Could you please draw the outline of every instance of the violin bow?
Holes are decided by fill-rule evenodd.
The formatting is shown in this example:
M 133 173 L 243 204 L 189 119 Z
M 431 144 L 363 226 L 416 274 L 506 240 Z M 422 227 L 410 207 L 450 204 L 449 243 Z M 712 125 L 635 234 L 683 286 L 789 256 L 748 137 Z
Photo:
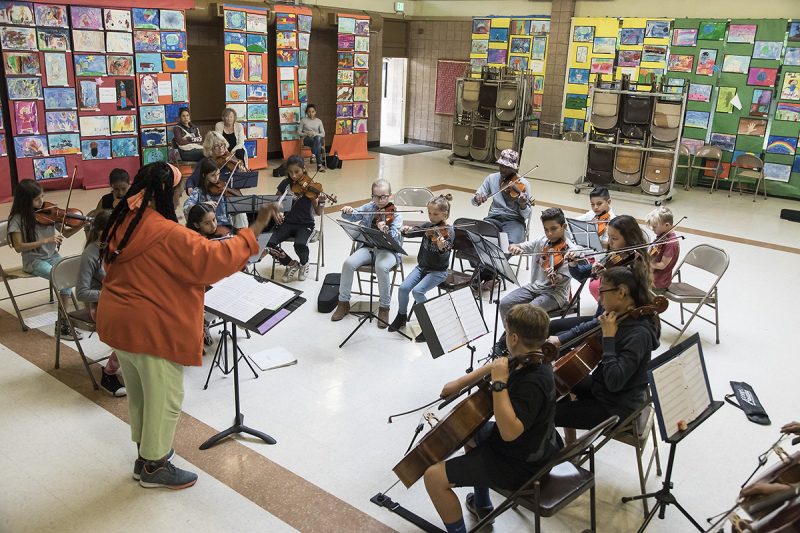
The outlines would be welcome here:
M 238 162 L 237 162 L 228 179 L 227 179 L 219 196 L 219 200 L 218 200 L 217 204 L 218 206 L 220 201 L 221 202 L 228 187 L 232 182 L 233 177 L 236 171 L 241 163 L 241 161 L 240 161 Z
M 77 164 L 73 169 L 73 173 L 72 173 L 68 195 L 68 197 L 64 211 L 64 215 L 62 218 L 59 232 L 63 234 L 68 210 L 70 205 L 71 197 L 77 170 Z M 60 250 L 60 243 L 57 247 L 57 250 Z
M 474 227 L 477 223 L 466 223 L 468 224 L 463 224 L 448 226 L 449 225 L 437 226 L 433 226 L 424 228 L 420 226 L 412 226 L 408 231 L 403 234 L 406 235 L 426 232 L 430 230 L 435 231 L 439 231 L 448 229 L 448 227 L 452 227 L 454 229 L 458 229 L 468 227 Z

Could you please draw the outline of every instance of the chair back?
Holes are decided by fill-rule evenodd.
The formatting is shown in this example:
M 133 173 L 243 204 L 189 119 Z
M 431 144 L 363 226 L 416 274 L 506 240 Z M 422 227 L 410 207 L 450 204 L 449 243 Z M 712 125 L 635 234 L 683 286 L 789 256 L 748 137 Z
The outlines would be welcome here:
M 714 160 L 721 161 L 722 157 L 722 152 L 719 146 L 711 145 L 705 145 L 699 148 L 698 148 L 695 154 L 695 159 L 701 158 Z
M 0 221 L 0 248 L 7 245 L 11 245 L 8 233 L 8 220 Z
M 687 254 L 682 263 L 688 264 L 717 276 L 718 278 L 722 276 L 729 266 L 729 256 L 724 250 L 707 244 L 700 244 L 691 249 Z
M 691 157 L 691 153 L 689 149 L 689 147 L 682 143 L 679 146 L 679 157 Z
M 735 166 L 744 169 L 751 169 L 759 171 L 763 168 L 763 161 L 758 157 L 754 155 L 748 154 L 740 154 L 736 159 L 734 163 Z
M 589 446 L 602 437 L 608 436 L 619 421 L 619 417 L 615 415 L 610 417 L 582 435 L 570 444 L 564 447 L 559 453 L 551 462 L 552 466 L 572 460 L 585 453 Z
M 574 131 L 568 131 L 563 136 L 563 140 L 574 142 L 582 142 L 584 139 L 584 135 L 582 132 Z
M 426 206 L 430 200 L 434 198 L 433 192 L 426 188 L 422 187 L 407 187 L 402 189 L 401 189 L 394 194 L 394 203 L 398 206 L 410 206 L 419 207 Z
M 51 272 L 51 277 L 53 286 L 56 291 L 72 288 L 76 286 L 79 276 L 81 255 L 75 255 L 64 258 L 54 265 Z

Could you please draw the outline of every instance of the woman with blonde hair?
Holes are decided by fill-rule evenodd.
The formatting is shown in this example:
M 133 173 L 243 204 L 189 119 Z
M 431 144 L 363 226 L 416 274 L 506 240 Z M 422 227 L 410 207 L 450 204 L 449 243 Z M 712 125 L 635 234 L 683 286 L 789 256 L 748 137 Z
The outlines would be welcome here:
M 222 121 L 216 123 L 215 128 L 215 132 L 219 133 L 223 137 L 227 144 L 227 150 L 233 153 L 240 160 L 246 162 L 246 152 L 244 148 L 245 135 L 243 125 L 237 121 L 237 112 L 232 108 L 228 107 L 223 110 L 222 115 Z

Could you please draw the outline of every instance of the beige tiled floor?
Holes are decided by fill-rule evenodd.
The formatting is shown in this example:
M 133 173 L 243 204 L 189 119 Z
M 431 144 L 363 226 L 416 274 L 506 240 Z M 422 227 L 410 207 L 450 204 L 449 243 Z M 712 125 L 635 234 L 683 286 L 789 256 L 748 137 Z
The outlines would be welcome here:
M 387 425 L 387 416 L 433 400 L 444 381 L 460 374 L 468 364 L 468 352 L 462 349 L 433 361 L 426 348 L 368 324 L 341 350 L 338 345 L 356 324 L 354 317 L 335 324 L 316 312 L 317 281 L 293 282 L 310 301 L 267 335 L 240 341 L 248 353 L 276 344 L 286 347 L 300 360 L 296 366 L 262 373 L 257 380 L 242 372 L 242 408 L 248 424 L 277 438 L 275 447 L 244 439 L 244 446 L 398 531 L 415 531 L 414 527 L 368 501 L 395 481 L 391 470 L 406 448 L 419 417 L 409 416 Z M 236 491 L 205 473 L 194 488 L 176 493 L 140 489 L 128 478 L 132 455 L 126 423 L 9 350 L 0 349 L 0 428 L 0 460 L 5 474 L 0 482 L 0 531 L 102 531 L 107 529 L 176 531 L 268 531 L 309 530 L 301 519 L 279 521 L 274 501 L 261 507 L 249 500 L 247 491 L 281 490 L 277 479 Z M 732 262 L 720 286 L 722 343 L 715 345 L 712 326 L 698 321 L 689 328 L 701 334 L 712 391 L 718 400 L 729 391 L 729 380 L 751 382 L 774 422 L 772 427 L 756 426 L 728 405 L 679 445 L 674 475 L 675 494 L 699 521 L 733 503 L 739 485 L 756 465 L 756 457 L 772 443 L 782 422 L 798 418 L 798 367 L 792 334 L 797 326 L 793 305 L 800 296 L 796 280 L 800 225 L 777 219 L 781 207 L 798 208 L 798 203 L 773 198 L 759 201 L 700 190 L 678 191 L 669 205 L 678 217 L 688 215 L 685 228 L 721 234 L 712 238 L 687 232 L 682 251 L 704 242 L 726 249 Z M 484 170 L 448 165 L 444 151 L 401 157 L 381 155 L 370 161 L 346 161 L 343 170 L 317 176 L 344 203 L 368 197 L 370 182 L 378 176 L 390 179 L 396 191 L 403 186 L 444 185 L 475 188 L 486 174 Z M 599 532 L 635 531 L 642 516 L 639 505 L 619 503 L 619 496 L 636 493 L 638 487 L 633 449 L 614 443 L 602 450 L 597 461 Z M 204 424 L 220 430 L 230 425 L 233 407 L 231 380 L 215 372 L 208 390 L 202 390 L 211 358 L 207 355 L 204 368 L 187 368 L 184 411 Z M 534 180 L 536 200 L 585 210 L 588 196 L 575 194 L 569 186 Z M 349 249 L 349 240 L 331 220 L 325 220 L 325 272 L 337 272 Z M 576 531 L 589 527 L 586 498 L 544 523 L 545 531 Z M 388 495 L 438 525 L 439 520 L 420 483 L 408 490 L 396 486 Z M 496 522 L 495 531 L 524 531 L 531 526 L 530 514 L 510 511 Z M 657 519 L 647 531 L 689 531 L 688 523 L 672 508 L 663 521 Z M 471 207 L 468 193 L 455 190 L 452 217 L 483 215 L 486 209 Z M 653 205 L 616 200 L 614 210 L 642 218 Z M 75 191 L 72 204 L 89 210 L 103 191 Z M 735 241 L 740 238 L 793 247 L 793 253 Z M 84 243 L 79 235 L 64 244 L 63 254 L 79 253 Z M 258 192 L 271 192 L 279 180 L 263 175 Z M 9 248 L 0 249 L 0 265 L 20 261 Z M 91 354 L 101 355 L 105 348 L 93 337 L 84 343 Z M 328 531 L 358 531 L 332 519 Z M 478 354 L 486 354 L 492 341 L 488 336 L 478 342 Z M 414 265 L 417 244 L 408 246 L 407 267 Z M 664 329 L 662 348 L 674 341 L 675 331 Z M 64 204 L 66 192 L 52 192 L 46 198 Z M 584 313 L 594 310 L 589 296 L 584 299 Z M 488 306 L 485 318 L 492 324 L 495 307 Z M 0 217 L 6 218 L 10 204 L 0 205 Z M 652 476 L 648 488 L 657 489 L 660 482 Z M 677 319 L 677 309 L 669 309 L 667 319 Z M 44 307 L 28 312 L 31 316 L 50 310 Z M 315 512 L 313 500 L 303 512 Z M 661 444 L 664 460 L 669 448 Z

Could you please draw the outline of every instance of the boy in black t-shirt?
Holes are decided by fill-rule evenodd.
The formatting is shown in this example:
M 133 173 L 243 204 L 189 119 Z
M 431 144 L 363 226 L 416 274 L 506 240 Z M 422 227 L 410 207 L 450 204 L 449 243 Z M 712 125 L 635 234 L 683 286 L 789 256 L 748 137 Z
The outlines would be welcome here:
M 320 196 L 312 200 L 302 195 L 294 201 L 290 211 L 285 214 L 281 213 L 277 215 L 276 225 L 271 229 L 272 235 L 267 245 L 269 252 L 280 263 L 286 267 L 281 281 L 288 283 L 297 272 L 299 282 L 305 280 L 309 269 L 309 250 L 308 243 L 315 226 L 314 215 L 321 215 L 324 211 L 324 197 Z M 287 173 L 288 177 L 280 182 L 277 188 L 278 194 L 282 194 L 305 174 L 305 166 L 303 158 L 299 156 L 290 156 L 287 161 Z M 279 244 L 291 237 L 294 237 L 294 248 L 300 261 L 292 260 Z
M 489 364 L 445 385 L 440 395 L 445 397 L 457 392 L 479 379 L 491 374 L 491 385 L 495 422 L 487 422 L 465 446 L 466 454 L 428 467 L 424 477 L 427 491 L 445 525 L 448 533 L 466 533 L 461 507 L 452 487 L 474 486 L 474 492 L 468 495 L 466 501 L 467 509 L 479 519 L 493 510 L 489 495 L 489 487 L 514 490 L 526 482 L 558 452 L 557 437 L 553 421 L 555 410 L 555 390 L 552 366 L 544 360 L 540 348 L 547 337 L 549 318 L 546 312 L 539 307 L 523 304 L 512 307 L 508 314 L 506 342 L 510 355 L 523 360 L 522 364 L 509 373 L 509 358 L 501 357 Z

